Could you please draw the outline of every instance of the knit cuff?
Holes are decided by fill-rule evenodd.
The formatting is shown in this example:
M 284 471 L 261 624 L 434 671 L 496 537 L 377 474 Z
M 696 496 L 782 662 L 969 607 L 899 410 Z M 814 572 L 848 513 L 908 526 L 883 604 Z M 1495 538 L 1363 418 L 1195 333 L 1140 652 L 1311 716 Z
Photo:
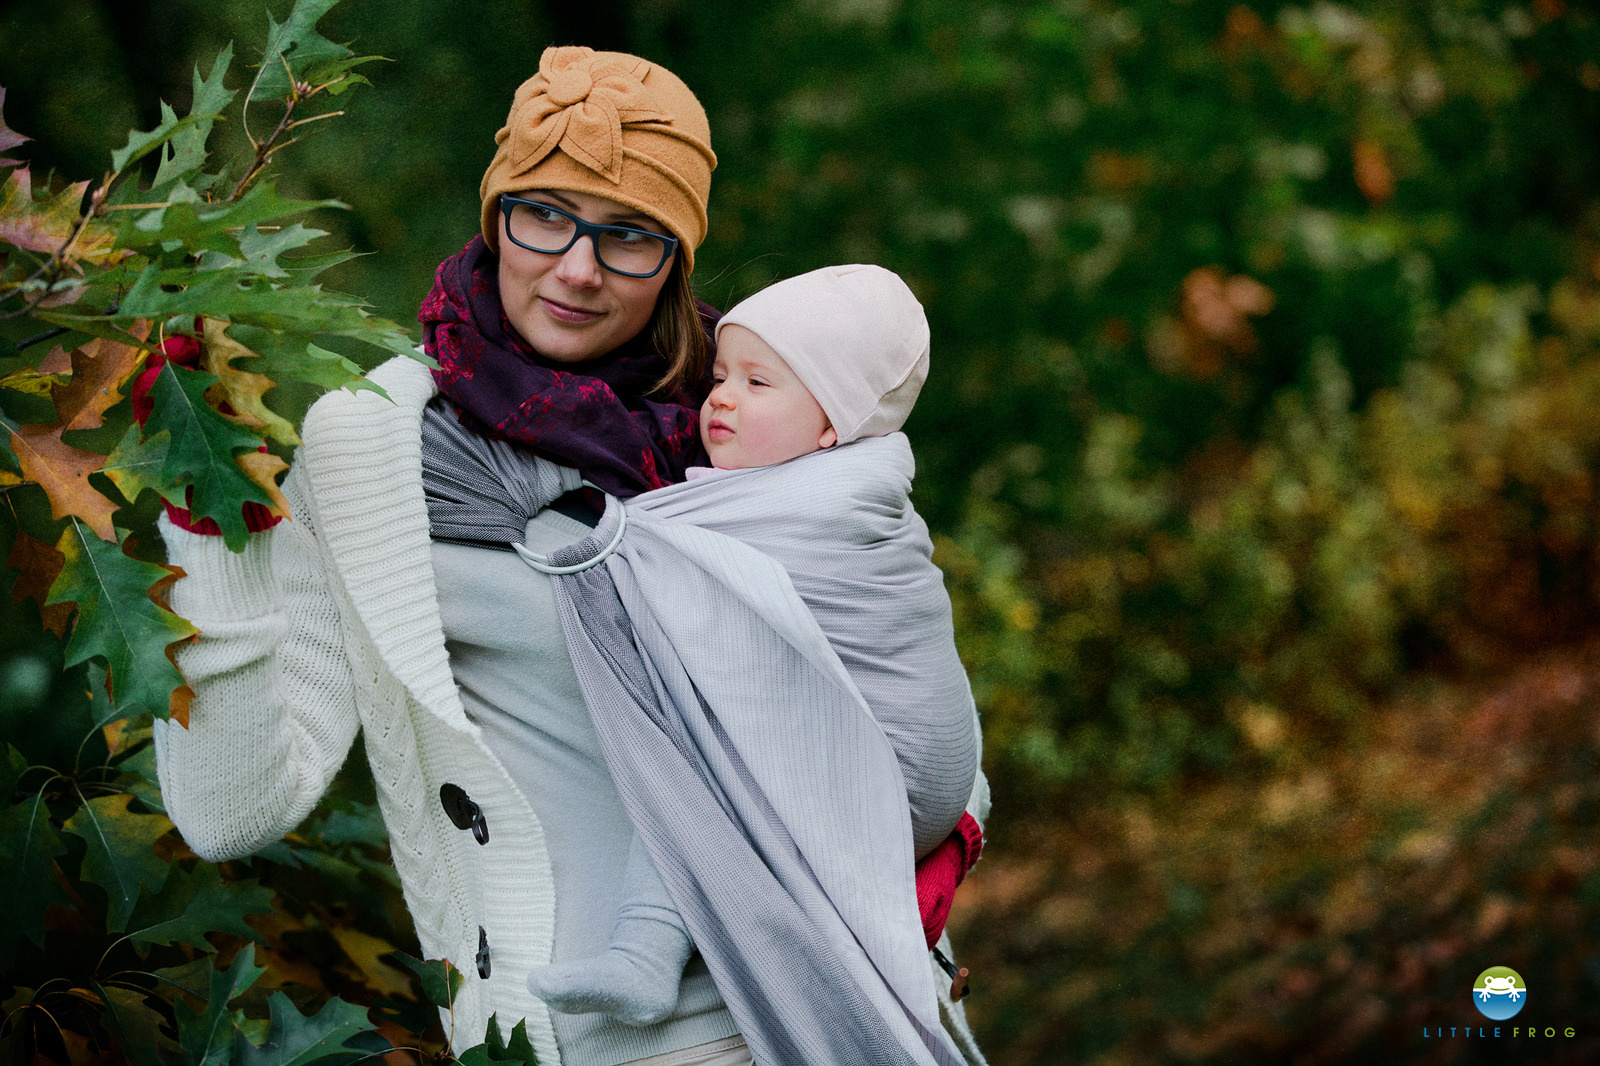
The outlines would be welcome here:
M 198 624 L 204 621 L 241 621 L 256 618 L 280 608 L 279 587 L 272 568 L 272 544 L 280 534 L 277 527 L 250 535 L 243 550 L 235 554 L 219 537 L 181 529 L 165 513 L 158 518 L 158 526 L 166 546 L 169 563 L 181 567 L 186 575 L 174 584 L 169 598 L 176 613 Z
M 961 878 L 979 859 L 984 843 L 981 827 L 970 813 L 963 813 L 952 833 L 952 837 L 956 838 L 961 854 Z

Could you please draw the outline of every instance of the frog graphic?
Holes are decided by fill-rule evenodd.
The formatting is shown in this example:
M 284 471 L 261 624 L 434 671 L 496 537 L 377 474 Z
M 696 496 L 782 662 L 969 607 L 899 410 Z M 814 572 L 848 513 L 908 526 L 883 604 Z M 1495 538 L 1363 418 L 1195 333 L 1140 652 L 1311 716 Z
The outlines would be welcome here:
M 1483 986 L 1478 991 L 1478 996 L 1486 1002 L 1491 994 L 1509 994 L 1513 1002 L 1521 998 L 1522 992 L 1517 987 L 1517 979 L 1514 975 L 1510 976 L 1496 976 L 1486 973 L 1483 977 Z
M 1527 989 L 1524 981 L 1516 971 L 1504 966 L 1495 966 L 1485 970 L 1479 975 L 1472 988 L 1473 1002 L 1479 1013 L 1492 1020 L 1501 1021 L 1511 1018 L 1522 1010 L 1527 1001 Z

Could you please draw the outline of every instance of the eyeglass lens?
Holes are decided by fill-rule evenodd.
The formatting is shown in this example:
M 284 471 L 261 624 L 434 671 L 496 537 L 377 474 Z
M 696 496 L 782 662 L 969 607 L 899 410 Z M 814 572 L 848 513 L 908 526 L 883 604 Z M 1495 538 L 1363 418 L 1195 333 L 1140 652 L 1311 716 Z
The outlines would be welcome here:
M 666 258 L 667 243 L 659 237 L 629 228 L 603 227 L 595 234 L 595 251 L 602 265 L 615 271 L 645 275 L 657 270 Z M 516 242 L 537 251 L 552 253 L 564 251 L 573 241 L 576 226 L 572 218 L 561 212 L 545 206 L 518 202 L 513 204 L 508 221 L 508 231 Z

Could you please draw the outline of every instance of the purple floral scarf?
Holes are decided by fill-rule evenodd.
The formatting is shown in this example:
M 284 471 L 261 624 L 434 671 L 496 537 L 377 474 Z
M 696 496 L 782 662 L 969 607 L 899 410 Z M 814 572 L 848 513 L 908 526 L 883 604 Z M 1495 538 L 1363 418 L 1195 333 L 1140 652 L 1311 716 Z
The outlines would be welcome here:
M 499 296 L 496 258 L 478 234 L 459 252 L 439 265 L 434 286 L 419 309 L 427 352 L 440 366 L 434 374 L 440 389 L 484 435 L 511 440 L 557 463 L 574 468 L 606 492 L 623 498 L 683 480 L 685 467 L 708 463 L 698 433 L 698 409 L 710 386 L 709 380 L 657 400 L 646 396 L 667 370 L 667 360 L 643 333 L 605 356 L 575 366 L 553 364 L 540 357 L 507 321 Z M 709 336 L 719 314 L 700 303 L 701 318 Z

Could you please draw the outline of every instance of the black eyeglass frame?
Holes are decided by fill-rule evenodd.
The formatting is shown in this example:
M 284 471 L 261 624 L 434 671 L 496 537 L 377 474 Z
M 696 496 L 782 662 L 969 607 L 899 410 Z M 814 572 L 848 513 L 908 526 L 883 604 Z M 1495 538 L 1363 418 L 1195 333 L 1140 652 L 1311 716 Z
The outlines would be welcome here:
M 673 258 L 680 242 L 677 237 L 629 226 L 591 223 L 566 210 L 552 204 L 501 193 L 499 197 L 500 212 L 505 220 L 505 234 L 515 245 L 540 254 L 563 255 L 582 237 L 590 236 L 596 260 L 603 269 L 626 277 L 647 278 L 657 275 Z M 571 221 L 575 227 L 572 237 L 564 246 L 555 250 L 536 248 L 516 239 L 512 232 L 510 216 L 514 206 L 519 204 L 553 212 Z M 599 236 L 607 232 L 619 232 L 647 236 L 663 242 L 664 252 L 661 260 L 654 269 L 646 272 L 633 272 L 619 269 L 606 263 L 600 251 Z

